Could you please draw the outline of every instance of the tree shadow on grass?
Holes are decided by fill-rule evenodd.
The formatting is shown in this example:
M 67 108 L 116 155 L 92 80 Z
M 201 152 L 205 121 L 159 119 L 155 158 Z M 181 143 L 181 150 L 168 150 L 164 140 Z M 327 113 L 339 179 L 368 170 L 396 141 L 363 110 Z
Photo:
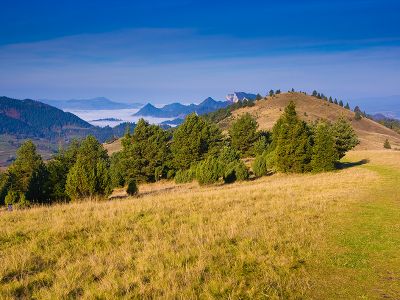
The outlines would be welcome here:
M 354 162 L 338 162 L 336 167 L 338 168 L 336 169 L 346 169 L 362 165 L 366 164 L 370 162 L 370 160 L 366 159 L 362 159 L 362 160 Z

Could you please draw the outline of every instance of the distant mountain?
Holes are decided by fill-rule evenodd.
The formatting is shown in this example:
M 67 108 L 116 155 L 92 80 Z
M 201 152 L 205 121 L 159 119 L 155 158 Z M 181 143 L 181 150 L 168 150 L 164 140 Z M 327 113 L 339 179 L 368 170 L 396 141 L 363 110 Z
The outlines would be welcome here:
M 352 104 L 360 107 L 362 111 L 366 111 L 370 114 L 381 114 L 389 118 L 395 118 L 400 119 L 400 95 L 393 95 L 395 96 L 372 97 L 362 98 L 350 101 Z
M 144 106 L 136 113 L 132 116 L 138 116 L 164 118 L 183 118 L 190 113 L 195 112 L 200 115 L 208 113 L 227 106 L 230 104 L 229 102 L 217 101 L 209 97 L 199 104 L 197 106 L 196 104 L 184 105 L 180 103 L 174 103 L 166 105 L 160 108 L 158 108 L 149 103 Z
M 243 101 L 244 99 L 251 100 L 255 100 L 257 96 L 257 95 L 249 93 L 243 92 L 235 92 L 231 94 L 228 94 L 226 97 L 226 99 L 230 102 L 235 103 L 239 101 Z
M 161 125 L 176 126 L 182 124 L 184 121 L 184 119 L 180 118 L 176 118 L 176 119 L 164 121 L 159 124 Z
M 103 128 L 92 125 L 71 113 L 62 111 L 61 109 L 30 99 L 20 100 L 4 97 L 0 97 L 0 142 L 1 146 L 0 153 L 0 167 L 11 162 L 19 145 L 25 140 L 29 138 L 42 147 L 45 157 L 49 157 L 49 153 L 56 150 L 59 143 L 64 144 L 69 142 L 74 138 L 83 138 L 89 135 L 93 135 L 101 142 L 122 136 L 128 123 L 124 123 L 112 128 L 108 126 Z M 132 123 L 130 126 L 132 128 L 136 125 Z
M 115 102 L 108 99 L 104 97 L 96 97 L 98 98 L 86 99 L 57 100 L 41 99 L 38 101 L 54 106 L 63 110 L 107 110 L 128 109 L 133 109 L 138 108 L 143 105 L 139 103 L 134 103 L 130 104 Z

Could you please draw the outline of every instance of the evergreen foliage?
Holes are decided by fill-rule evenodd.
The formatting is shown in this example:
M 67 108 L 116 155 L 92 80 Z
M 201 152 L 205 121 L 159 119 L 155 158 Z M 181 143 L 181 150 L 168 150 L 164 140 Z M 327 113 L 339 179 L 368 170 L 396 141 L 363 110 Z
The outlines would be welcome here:
M 340 117 L 333 125 L 333 133 L 335 140 L 336 148 L 338 155 L 339 160 L 344 156 L 346 152 L 352 149 L 359 144 L 359 141 L 356 134 L 353 129 L 351 125 L 344 117 Z
M 293 172 L 298 173 L 310 171 L 310 164 L 312 151 L 311 146 L 311 134 L 307 124 L 299 119 L 296 112 L 294 103 L 290 102 L 288 106 L 286 107 L 283 115 L 278 120 L 273 129 L 273 137 L 275 140 L 273 144 L 273 149 L 275 157 L 275 166 L 278 171 L 286 173 L 290 173 Z
M 155 182 L 156 169 L 161 171 L 162 176 L 165 177 L 169 168 L 172 168 L 171 155 L 169 144 L 171 137 L 169 132 L 165 131 L 160 127 L 156 125 L 152 125 L 142 119 L 140 119 L 135 128 L 133 135 L 126 134 L 123 140 L 123 152 L 120 157 L 114 158 L 117 160 L 120 158 L 121 162 L 116 161 L 114 167 L 123 171 L 123 175 L 125 179 L 130 178 L 134 178 L 139 182 Z
M 174 166 L 178 169 L 188 169 L 193 162 L 197 162 L 205 158 L 208 154 L 215 155 L 217 152 L 222 140 L 222 134 L 219 128 L 214 124 L 209 123 L 202 118 L 193 113 L 187 116 L 182 124 L 174 132 L 171 148 L 173 155 L 173 160 Z
M 339 101 L 339 106 L 343 107 L 343 105 L 344 105 L 342 100 Z
M 257 140 L 258 136 L 257 129 L 258 125 L 255 119 L 248 113 L 246 113 L 234 122 L 231 127 L 229 131 L 231 142 L 232 147 L 240 152 L 242 156 L 249 156 L 253 155 L 253 143 Z
M 93 137 L 93 136 L 89 136 L 84 140 L 83 140 L 78 150 L 76 162 L 70 170 L 67 177 L 66 186 L 66 194 L 73 200 L 88 197 L 90 198 L 100 196 L 104 196 L 110 193 L 110 183 L 109 168 L 110 162 L 107 153 L 99 142 Z
M 111 187 L 114 188 L 118 187 L 122 187 L 125 185 L 126 177 L 126 171 L 123 158 L 125 153 L 122 151 L 118 151 L 120 152 L 113 153 L 110 158 L 110 177 Z
M 268 135 L 269 134 L 263 134 L 254 142 L 253 147 L 253 154 L 254 156 L 261 155 L 262 153 L 268 149 L 269 142 Z
M 268 173 L 267 159 L 266 157 L 267 153 L 265 152 L 262 154 L 257 155 L 252 165 L 252 168 L 255 176 L 257 177 L 261 177 L 267 175 Z
M 69 200 L 69 197 L 65 191 L 65 187 L 68 174 L 73 165 L 75 164 L 79 147 L 79 143 L 77 140 L 73 140 L 70 144 L 67 149 L 60 149 L 59 153 L 52 158 L 47 165 L 48 174 L 49 196 L 51 201 Z
M 350 110 L 350 108 L 349 103 L 346 103 L 345 108 L 346 109 Z
M 383 146 L 384 146 L 385 149 L 391 149 L 391 145 L 388 139 L 386 139 Z
M 218 181 L 222 172 L 222 168 L 219 160 L 218 159 L 211 156 L 209 156 L 204 160 L 200 162 L 197 166 L 196 173 L 196 178 L 200 185 L 203 185 L 212 184 Z
M 129 179 L 128 182 L 126 191 L 128 195 L 133 196 L 138 194 L 138 187 L 137 183 L 135 179 Z
M 356 110 L 354 118 L 357 122 L 358 121 L 362 119 L 362 115 L 361 112 L 357 111 Z
M 41 157 L 36 151 L 36 147 L 32 141 L 28 140 L 21 145 L 17 152 L 17 157 L 13 164 L 9 167 L 8 173 L 10 177 L 10 190 L 21 193 L 25 196 L 28 201 L 36 203 L 44 203 L 48 201 L 48 173 Z
M 335 164 L 338 159 L 338 153 L 336 147 L 332 126 L 325 122 L 319 122 L 316 126 L 314 130 L 314 141 L 312 158 L 311 163 L 313 172 L 317 172 L 330 171 L 335 169 Z

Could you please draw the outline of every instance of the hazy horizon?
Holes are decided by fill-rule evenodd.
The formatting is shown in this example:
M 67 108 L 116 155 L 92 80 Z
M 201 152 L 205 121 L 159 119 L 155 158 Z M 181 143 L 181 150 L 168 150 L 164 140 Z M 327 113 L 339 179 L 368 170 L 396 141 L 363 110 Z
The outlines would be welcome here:
M 333 2 L 309 0 L 300 2 L 288 0 L 277 3 L 273 1 L 200 2 L 185 0 L 144 3 L 97 1 L 95 5 L 73 1 L 66 3 L 54 3 L 50 1 L 11 3 L 3 4 L 3 16 L 0 22 L 0 94 L 14 98 L 49 99 L 75 99 L 105 97 L 115 101 L 163 104 L 174 102 L 195 103 L 209 96 L 222 101 L 226 94 L 236 91 L 259 93 L 265 95 L 269 89 L 319 91 L 347 101 L 366 97 L 400 95 L 400 28 L 397 13 L 400 8 L 400 3 L 390 0 L 378 1 L 342 0 Z

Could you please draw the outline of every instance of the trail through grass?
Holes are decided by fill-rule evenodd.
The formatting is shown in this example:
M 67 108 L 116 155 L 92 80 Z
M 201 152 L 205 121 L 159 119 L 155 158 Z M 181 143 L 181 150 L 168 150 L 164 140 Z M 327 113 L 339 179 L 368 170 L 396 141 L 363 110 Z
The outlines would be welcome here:
M 318 271 L 313 270 L 317 278 L 313 285 L 311 296 L 316 299 L 400 299 L 400 165 L 399 156 L 394 156 L 394 161 L 381 162 L 375 157 L 370 164 L 361 167 L 374 172 L 379 175 L 379 179 L 370 187 L 368 193 L 360 198 L 347 209 L 332 217 L 330 230 L 327 231 L 329 237 L 325 246 L 326 253 L 321 253 L 319 263 L 316 267 Z M 372 155 L 366 152 L 364 154 Z

